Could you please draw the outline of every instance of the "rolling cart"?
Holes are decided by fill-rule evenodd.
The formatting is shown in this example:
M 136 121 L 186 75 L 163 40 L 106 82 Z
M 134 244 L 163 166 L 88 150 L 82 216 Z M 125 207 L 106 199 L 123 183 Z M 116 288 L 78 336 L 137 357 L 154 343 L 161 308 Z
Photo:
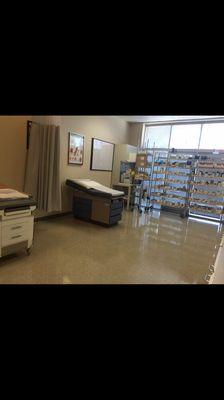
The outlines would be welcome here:
M 137 181 L 135 184 L 135 201 L 133 209 L 136 207 L 138 210 L 141 215 L 143 211 L 146 213 L 148 213 L 151 209 L 152 211 L 152 207 L 150 203 L 149 186 L 149 182 L 148 182 L 144 180 L 142 181 Z
M 136 206 L 140 214 L 143 212 L 147 213 L 152 210 L 152 206 L 150 200 L 151 180 L 152 172 L 152 168 L 154 153 L 152 150 L 144 149 L 137 154 L 136 165 L 136 173 L 135 177 L 136 195 L 137 202 Z

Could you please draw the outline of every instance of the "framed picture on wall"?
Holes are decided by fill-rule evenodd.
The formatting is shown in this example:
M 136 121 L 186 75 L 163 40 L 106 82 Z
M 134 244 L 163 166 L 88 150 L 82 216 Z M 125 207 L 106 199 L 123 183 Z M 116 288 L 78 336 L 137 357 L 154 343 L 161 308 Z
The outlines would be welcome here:
M 70 132 L 69 131 L 69 136 L 68 155 L 68 164 L 73 165 L 83 165 L 84 157 L 84 136 L 76 133 Z
M 101 140 L 100 139 L 92 138 L 91 162 L 90 168 L 91 170 L 100 171 L 106 171 L 111 172 L 113 168 L 114 150 L 115 145 L 112 143 Z

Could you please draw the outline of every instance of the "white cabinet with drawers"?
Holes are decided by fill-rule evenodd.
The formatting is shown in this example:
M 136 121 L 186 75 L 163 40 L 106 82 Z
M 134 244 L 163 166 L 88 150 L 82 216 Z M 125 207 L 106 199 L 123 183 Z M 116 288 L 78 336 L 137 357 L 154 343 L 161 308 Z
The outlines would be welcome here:
M 25 250 L 29 253 L 33 243 L 34 221 L 33 211 L 35 210 L 36 206 L 31 206 L 25 210 L 8 212 L 4 210 L 0 210 L 0 257 L 8 255 L 14 253 L 21 250 Z

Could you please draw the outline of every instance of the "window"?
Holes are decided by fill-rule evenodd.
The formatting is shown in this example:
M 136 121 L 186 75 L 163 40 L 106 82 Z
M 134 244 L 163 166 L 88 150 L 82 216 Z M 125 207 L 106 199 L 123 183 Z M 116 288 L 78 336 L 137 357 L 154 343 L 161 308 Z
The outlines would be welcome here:
M 158 125 L 154 126 L 146 125 L 142 140 L 142 146 L 145 148 L 162 148 L 166 149 L 170 148 L 181 149 L 190 149 L 213 150 L 224 150 L 224 122 L 217 123 L 213 123 L 202 123 L 163 125 Z
M 146 126 L 143 141 L 143 147 L 150 148 L 154 148 L 152 147 L 159 148 L 168 148 L 169 144 L 170 137 L 171 125 L 163 125 L 159 126 Z
M 213 150 L 215 149 L 224 150 L 224 124 L 222 123 L 213 123 L 209 124 L 204 124 L 202 128 L 202 132 L 200 145 L 200 149 L 208 149 Z
M 201 128 L 201 124 L 196 124 L 192 125 L 173 125 L 172 129 L 170 145 L 170 148 L 181 149 L 198 149 L 200 136 Z

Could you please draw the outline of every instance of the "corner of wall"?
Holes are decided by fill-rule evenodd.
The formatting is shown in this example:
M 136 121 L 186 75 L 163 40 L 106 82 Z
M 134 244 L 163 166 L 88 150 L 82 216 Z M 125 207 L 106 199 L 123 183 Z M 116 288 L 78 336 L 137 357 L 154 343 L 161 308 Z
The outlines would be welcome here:
M 144 124 L 142 123 L 131 123 L 133 122 L 129 123 L 129 140 L 131 145 L 135 146 L 139 146 L 141 139 L 142 132 Z

